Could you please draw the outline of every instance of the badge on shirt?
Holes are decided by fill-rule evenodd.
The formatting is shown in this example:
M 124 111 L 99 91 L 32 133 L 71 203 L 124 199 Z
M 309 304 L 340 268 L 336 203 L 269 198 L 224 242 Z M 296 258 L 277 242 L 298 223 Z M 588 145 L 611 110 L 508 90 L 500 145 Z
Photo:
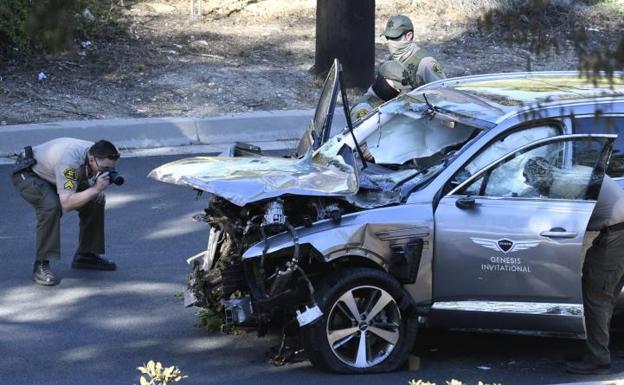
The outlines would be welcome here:
M 65 190 L 75 190 L 75 183 L 77 179 L 77 174 L 76 169 L 75 169 L 71 167 L 68 167 L 64 169 L 63 174 L 65 181 L 63 186 Z
M 76 181 L 77 179 L 77 174 L 75 169 L 71 167 L 67 167 L 63 172 L 63 174 L 68 181 Z

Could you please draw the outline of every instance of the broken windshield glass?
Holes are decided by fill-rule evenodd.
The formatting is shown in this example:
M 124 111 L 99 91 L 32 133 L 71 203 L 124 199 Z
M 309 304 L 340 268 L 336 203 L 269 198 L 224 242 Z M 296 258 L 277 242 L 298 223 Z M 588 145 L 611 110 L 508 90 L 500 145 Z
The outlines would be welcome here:
M 447 115 L 425 114 L 427 107 L 421 103 L 413 103 L 411 98 L 400 98 L 400 99 L 380 107 L 377 115 L 378 125 L 370 134 L 361 140 L 377 164 L 395 164 L 400 165 L 410 161 L 418 162 L 434 156 L 440 154 L 438 161 L 449 152 L 458 149 L 475 134 L 477 128 L 454 121 Z M 438 162 L 435 160 L 424 167 Z

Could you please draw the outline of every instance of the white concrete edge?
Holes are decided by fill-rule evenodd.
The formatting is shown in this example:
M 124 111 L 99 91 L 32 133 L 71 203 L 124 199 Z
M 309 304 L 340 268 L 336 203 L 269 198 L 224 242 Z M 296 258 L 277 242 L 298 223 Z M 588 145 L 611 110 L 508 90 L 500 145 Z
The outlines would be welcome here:
M 21 152 L 24 146 L 38 144 L 58 137 L 70 137 L 93 141 L 106 139 L 114 143 L 120 150 L 124 156 L 146 156 L 219 152 L 237 141 L 250 143 L 268 150 L 282 150 L 294 148 L 310 123 L 314 110 L 290 110 L 288 111 L 265 111 L 225 115 L 207 118 L 176 118 L 114 119 L 104 120 L 70 121 L 4 126 L 0 126 L 0 164 L 11 163 L 9 155 Z M 343 114 L 334 114 L 333 130 L 342 129 L 346 124 Z
M 172 146 L 152 148 L 132 149 L 120 149 L 121 158 L 134 158 L 160 156 L 187 155 L 214 155 L 222 152 L 236 143 L 227 143 L 215 145 L 194 145 Z M 265 151 L 269 151 L 294 150 L 299 141 L 276 141 L 272 142 L 252 142 L 251 144 L 261 147 Z M 8 157 L 0 157 L 0 165 L 9 165 L 15 162 L 14 158 Z
M 574 382 L 568 383 L 552 384 L 555 385 L 624 385 L 624 374 L 618 377 L 622 377 L 620 378 L 609 380 L 596 381 L 584 382 Z

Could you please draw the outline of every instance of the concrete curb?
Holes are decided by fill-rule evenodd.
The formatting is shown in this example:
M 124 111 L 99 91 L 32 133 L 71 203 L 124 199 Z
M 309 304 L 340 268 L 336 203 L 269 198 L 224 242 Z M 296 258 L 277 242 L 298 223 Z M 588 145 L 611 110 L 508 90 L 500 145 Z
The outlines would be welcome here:
M 614 379 L 612 380 L 593 381 L 589 382 L 579 382 L 569 383 L 555 384 L 558 385 L 624 385 L 624 379 Z
M 232 114 L 217 117 L 200 119 L 192 118 L 161 118 L 72 121 L 4 126 L 0 126 L 0 157 L 5 157 L 22 150 L 24 146 L 38 144 L 59 137 L 71 137 L 94 141 L 101 139 L 108 139 L 123 150 L 196 145 L 207 145 L 224 147 L 237 141 L 247 142 L 262 147 L 263 143 L 271 143 L 272 148 L 286 149 L 293 147 L 293 142 L 299 140 L 313 116 L 314 110 L 293 110 L 289 111 L 275 111 Z M 333 128 L 344 127 L 346 123 L 343 114 L 335 114 Z

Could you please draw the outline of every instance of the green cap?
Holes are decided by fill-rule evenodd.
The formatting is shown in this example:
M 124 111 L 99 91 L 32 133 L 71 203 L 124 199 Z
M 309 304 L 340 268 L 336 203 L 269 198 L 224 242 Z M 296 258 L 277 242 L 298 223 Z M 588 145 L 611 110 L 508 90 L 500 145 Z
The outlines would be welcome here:
M 392 80 L 404 85 L 408 84 L 408 73 L 404 66 L 399 62 L 395 60 L 390 60 L 383 63 L 380 67 L 378 73 L 386 79 Z
M 409 31 L 413 31 L 413 25 L 411 21 L 408 16 L 402 15 L 393 15 L 388 21 L 385 28 L 384 33 L 384 37 L 394 39 L 399 37 L 405 33 Z

